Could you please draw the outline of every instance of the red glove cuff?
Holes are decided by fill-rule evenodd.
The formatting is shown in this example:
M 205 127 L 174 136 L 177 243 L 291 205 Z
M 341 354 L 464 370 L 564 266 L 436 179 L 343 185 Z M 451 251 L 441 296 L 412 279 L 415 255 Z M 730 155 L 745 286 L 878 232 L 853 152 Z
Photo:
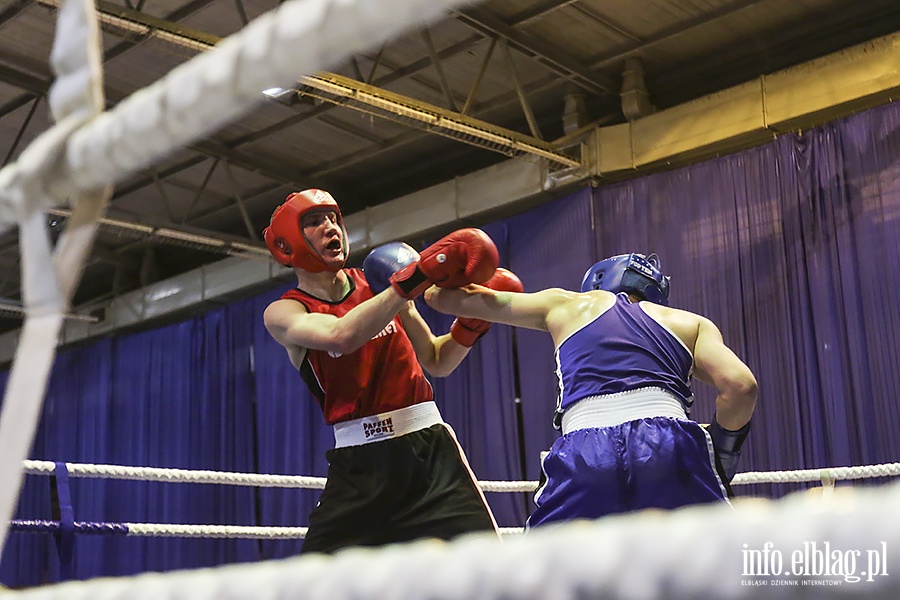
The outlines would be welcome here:
M 485 321 L 472 318 L 457 318 L 451 326 L 450 331 L 452 339 L 461 345 L 467 347 L 472 347 L 489 329 L 492 323 Z
M 415 299 L 431 286 L 432 284 L 421 270 L 417 261 L 402 268 L 394 273 L 390 278 L 390 283 L 400 296 L 408 300 Z

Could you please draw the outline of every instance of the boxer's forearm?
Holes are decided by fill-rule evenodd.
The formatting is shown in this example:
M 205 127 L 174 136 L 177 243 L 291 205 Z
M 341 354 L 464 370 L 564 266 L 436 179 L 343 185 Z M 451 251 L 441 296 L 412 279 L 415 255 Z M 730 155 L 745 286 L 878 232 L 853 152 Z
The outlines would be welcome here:
M 463 288 L 453 289 L 433 287 L 426 292 L 425 297 L 427 303 L 438 311 L 462 317 L 475 318 L 496 323 L 547 331 L 547 317 L 551 310 L 568 301 L 572 293 L 563 290 L 551 289 L 533 293 L 524 293 L 492 290 L 480 285 L 470 285 Z
M 451 315 L 492 320 L 496 311 L 495 303 L 487 301 L 486 296 L 493 296 L 495 291 L 478 286 L 467 286 L 463 288 L 444 288 L 432 287 L 425 292 L 426 303 L 437 311 Z

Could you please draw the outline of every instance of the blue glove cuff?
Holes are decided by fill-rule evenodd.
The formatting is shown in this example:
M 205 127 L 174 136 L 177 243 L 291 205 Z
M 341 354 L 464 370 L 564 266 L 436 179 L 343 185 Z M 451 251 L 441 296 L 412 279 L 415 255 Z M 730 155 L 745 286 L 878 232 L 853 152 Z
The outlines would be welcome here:
M 395 272 L 419 259 L 419 255 L 413 248 L 402 242 L 392 242 L 373 249 L 364 260 L 363 268 L 367 282 L 373 293 L 377 294 L 391 286 L 390 278 Z
M 748 421 L 744 426 L 737 430 L 729 430 L 724 428 L 719 424 L 714 416 L 708 430 L 714 446 L 716 450 L 731 453 L 738 453 L 747 437 L 750 429 L 750 422 Z
M 728 430 L 723 428 L 714 417 L 708 429 L 716 455 L 716 460 L 726 483 L 730 483 L 736 475 L 741 454 L 741 448 L 749 432 L 750 426 L 749 422 L 737 430 Z

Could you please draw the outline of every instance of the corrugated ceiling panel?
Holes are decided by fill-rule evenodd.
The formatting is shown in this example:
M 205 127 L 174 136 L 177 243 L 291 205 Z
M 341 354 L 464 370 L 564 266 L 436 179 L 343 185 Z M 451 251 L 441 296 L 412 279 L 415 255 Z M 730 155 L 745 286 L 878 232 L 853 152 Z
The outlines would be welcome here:
M 278 157 L 280 161 L 290 161 L 308 167 L 323 161 L 338 157 L 348 152 L 361 149 L 368 145 L 366 141 L 316 120 L 309 120 L 294 126 L 274 133 L 263 140 L 247 146 L 243 149 L 256 155 L 269 154 Z
M 105 76 L 108 89 L 119 94 L 128 93 L 148 85 L 160 79 L 178 65 L 193 57 L 195 53 L 163 41 L 151 38 L 133 47 L 109 61 L 105 65 Z
M 147 0 L 141 4 L 141 12 L 154 17 L 162 19 L 190 4 L 192 0 Z M 127 7 L 129 3 L 119 0 L 115 3 Z M 134 5 L 138 3 L 131 3 Z
M 0 53 L 10 52 L 17 55 L 27 56 L 36 64 L 46 65 L 49 61 L 50 52 L 53 41 L 56 9 L 49 9 L 40 5 L 32 4 L 22 11 L 13 19 L 4 23 L 0 29 Z

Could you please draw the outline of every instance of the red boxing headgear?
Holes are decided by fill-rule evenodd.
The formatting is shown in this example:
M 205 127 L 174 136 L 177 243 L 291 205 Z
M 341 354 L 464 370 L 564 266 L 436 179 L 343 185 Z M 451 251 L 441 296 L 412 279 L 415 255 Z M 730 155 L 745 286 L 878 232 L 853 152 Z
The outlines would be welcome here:
M 328 192 L 318 189 L 310 189 L 288 195 L 285 202 L 275 209 L 269 226 L 262 232 L 268 248 L 275 261 L 285 266 L 298 267 L 313 273 L 328 271 L 337 272 L 342 268 L 349 254 L 349 241 L 338 204 Z M 337 267 L 329 266 L 316 251 L 312 249 L 302 231 L 301 219 L 307 214 L 319 210 L 334 210 L 343 233 L 342 238 L 344 261 Z

